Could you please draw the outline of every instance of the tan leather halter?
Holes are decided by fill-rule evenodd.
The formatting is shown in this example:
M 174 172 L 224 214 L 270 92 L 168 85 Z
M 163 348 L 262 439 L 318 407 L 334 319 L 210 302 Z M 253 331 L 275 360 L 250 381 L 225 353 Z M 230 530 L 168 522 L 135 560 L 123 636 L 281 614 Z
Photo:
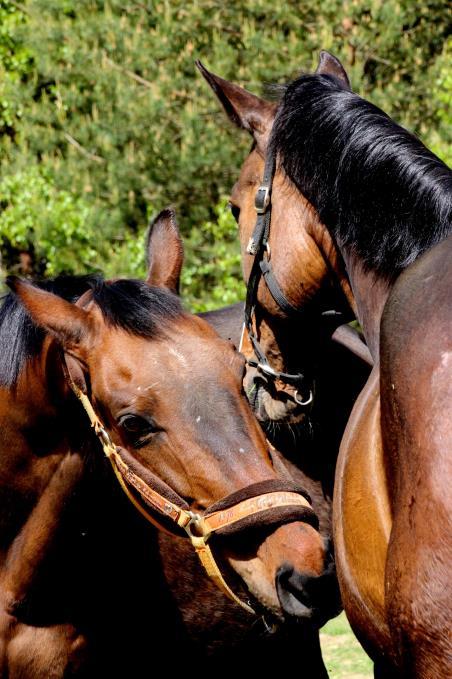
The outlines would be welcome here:
M 318 526 L 317 518 L 313 511 L 310 503 L 291 482 L 276 482 L 280 487 L 284 486 L 290 490 L 274 490 L 258 493 L 257 491 L 276 484 L 274 480 L 261 482 L 245 489 L 251 496 L 240 499 L 240 492 L 231 495 L 210 507 L 205 514 L 201 515 L 190 510 L 186 502 L 164 483 L 143 466 L 143 471 L 150 482 L 145 481 L 131 467 L 140 465 L 126 450 L 115 445 L 96 413 L 87 395 L 77 386 L 67 370 L 68 381 L 72 390 L 81 403 L 123 490 L 131 502 L 146 519 L 160 530 L 173 534 L 168 528 L 155 518 L 138 499 L 130 488 L 135 490 L 147 506 L 186 532 L 202 564 L 208 575 L 222 592 L 248 612 L 254 614 L 255 612 L 249 604 L 242 601 L 231 589 L 225 581 L 207 542 L 213 533 L 226 534 L 240 531 L 259 517 L 260 525 L 276 523 L 274 518 L 268 515 L 275 509 L 280 510 L 280 522 L 302 520 Z M 150 485 L 150 483 L 166 492 L 167 497 Z

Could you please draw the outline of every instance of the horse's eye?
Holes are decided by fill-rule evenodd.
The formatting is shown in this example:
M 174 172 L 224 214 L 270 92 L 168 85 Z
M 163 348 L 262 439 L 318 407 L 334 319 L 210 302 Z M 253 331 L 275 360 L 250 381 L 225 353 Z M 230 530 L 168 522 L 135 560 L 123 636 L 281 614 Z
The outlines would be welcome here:
M 230 202 L 229 205 L 229 207 L 234 218 L 237 223 L 239 222 L 240 214 L 240 208 Z
M 150 437 L 158 431 L 158 429 L 152 421 L 138 415 L 132 414 L 125 414 L 119 418 L 118 423 L 122 429 L 130 443 L 135 447 L 139 447 L 145 445 L 148 441 Z

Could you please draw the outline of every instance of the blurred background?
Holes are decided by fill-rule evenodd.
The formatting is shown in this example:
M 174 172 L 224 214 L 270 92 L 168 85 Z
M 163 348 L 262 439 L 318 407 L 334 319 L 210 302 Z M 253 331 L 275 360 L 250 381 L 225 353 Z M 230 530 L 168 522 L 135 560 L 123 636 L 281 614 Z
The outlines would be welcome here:
M 227 208 L 227 196 L 251 143 L 246 134 L 232 127 L 195 68 L 194 59 L 201 58 L 209 69 L 261 95 L 267 84 L 286 82 L 301 72 L 314 70 L 321 47 L 340 57 L 356 90 L 413 131 L 444 160 L 451 162 L 451 71 L 450 6 L 443 0 L 312 0 L 276 2 L 272 0 L 215 2 L 99 0 L 39 0 L 19 2 L 0 0 L 0 228 L 1 278 L 8 272 L 40 276 L 101 270 L 108 276 L 144 274 L 144 234 L 150 217 L 169 203 L 177 209 L 187 249 L 182 292 L 188 306 L 199 311 L 235 301 L 243 295 L 235 224 Z

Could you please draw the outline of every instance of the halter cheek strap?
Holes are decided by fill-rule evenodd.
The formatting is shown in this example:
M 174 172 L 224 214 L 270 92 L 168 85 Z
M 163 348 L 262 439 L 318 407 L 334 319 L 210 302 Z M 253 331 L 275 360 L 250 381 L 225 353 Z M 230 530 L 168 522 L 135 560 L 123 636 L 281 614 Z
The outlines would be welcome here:
M 71 377 L 69 366 L 63 361 L 69 386 L 83 407 L 110 463 L 121 487 L 128 498 L 141 514 L 154 526 L 170 534 L 175 533 L 167 527 L 173 524 L 177 533 L 181 528 L 189 538 L 207 574 L 224 594 L 249 613 L 255 614 L 254 609 L 235 594 L 226 582 L 219 568 L 208 542 L 209 538 L 215 533 L 225 536 L 240 532 L 252 526 L 272 525 L 296 521 L 304 521 L 318 528 L 318 520 L 311 506 L 309 496 L 293 483 L 274 479 L 254 484 L 225 498 L 207 509 L 203 515 L 191 511 L 187 503 L 166 484 L 144 467 L 126 450 L 115 445 L 96 413 L 89 398 Z M 156 518 L 155 512 L 161 519 Z
M 262 182 L 256 193 L 255 200 L 255 208 L 257 215 L 256 224 L 252 235 L 248 243 L 246 252 L 254 257 L 248 281 L 244 315 L 244 325 L 239 350 L 241 350 L 244 332 L 247 331 L 250 340 L 257 360 L 248 360 L 248 364 L 254 367 L 268 378 L 275 380 L 280 380 L 296 387 L 298 393 L 307 393 L 306 399 L 296 398 L 299 405 L 306 406 L 311 404 L 313 399 L 313 393 L 311 388 L 307 389 L 307 378 L 301 373 L 293 374 L 276 370 L 272 368 L 262 348 L 254 330 L 253 321 L 259 283 L 262 276 L 277 306 L 286 313 L 300 315 L 304 313 L 291 304 L 283 293 L 274 274 L 270 261 L 270 247 L 268 242 L 271 219 L 271 193 L 276 164 L 276 157 L 273 152 L 269 152 L 266 158 Z

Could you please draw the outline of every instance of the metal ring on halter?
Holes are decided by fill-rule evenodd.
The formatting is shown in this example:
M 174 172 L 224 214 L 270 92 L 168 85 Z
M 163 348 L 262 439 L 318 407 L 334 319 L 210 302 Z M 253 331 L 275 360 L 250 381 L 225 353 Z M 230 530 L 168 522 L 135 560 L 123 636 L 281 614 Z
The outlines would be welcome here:
M 304 406 L 310 405 L 313 401 L 313 394 L 312 390 L 309 391 L 309 395 L 306 401 L 303 400 L 299 395 L 299 394 L 298 390 L 296 390 L 294 395 L 294 399 L 299 405 Z

